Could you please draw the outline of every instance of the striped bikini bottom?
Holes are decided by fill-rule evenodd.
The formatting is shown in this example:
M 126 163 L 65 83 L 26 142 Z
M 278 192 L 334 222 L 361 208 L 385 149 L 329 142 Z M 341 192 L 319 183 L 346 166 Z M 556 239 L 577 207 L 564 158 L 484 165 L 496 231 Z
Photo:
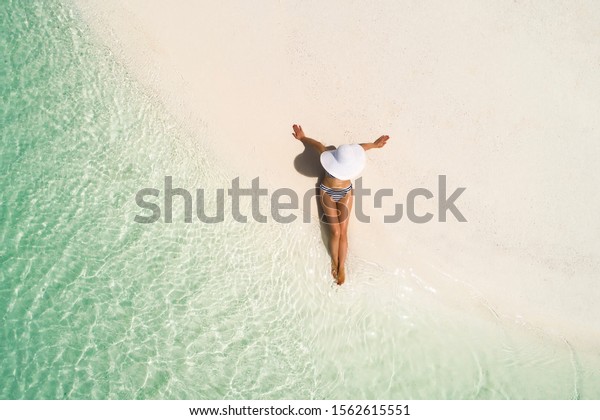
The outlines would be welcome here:
M 346 196 L 347 193 L 352 190 L 352 184 L 351 184 L 347 187 L 343 189 L 333 189 L 328 187 L 321 183 L 320 185 L 320 189 L 330 196 L 333 200 L 334 202 L 338 202 L 339 201 Z

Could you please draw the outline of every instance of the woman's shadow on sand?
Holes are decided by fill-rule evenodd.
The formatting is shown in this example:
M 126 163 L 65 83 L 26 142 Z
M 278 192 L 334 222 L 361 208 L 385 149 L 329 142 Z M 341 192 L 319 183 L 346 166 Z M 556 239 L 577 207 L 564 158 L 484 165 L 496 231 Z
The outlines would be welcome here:
M 324 216 L 320 198 L 320 190 L 319 186 L 324 175 L 324 170 L 320 162 L 320 153 L 312 147 L 303 144 L 304 148 L 303 152 L 296 156 L 294 160 L 294 166 L 298 173 L 310 178 L 316 178 L 314 193 L 314 197 L 318 213 L 321 238 L 329 253 L 329 230 L 327 222 Z M 327 146 L 325 150 L 335 150 L 335 146 Z M 309 209 L 305 209 L 302 211 L 310 211 Z

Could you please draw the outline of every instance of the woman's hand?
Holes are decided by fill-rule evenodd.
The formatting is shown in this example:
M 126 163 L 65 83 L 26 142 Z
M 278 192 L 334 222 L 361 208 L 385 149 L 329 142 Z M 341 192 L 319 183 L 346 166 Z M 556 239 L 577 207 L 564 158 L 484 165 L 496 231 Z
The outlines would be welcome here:
M 294 124 L 293 127 L 294 133 L 291 134 L 298 140 L 301 140 L 306 137 L 301 126 L 299 125 Z
M 298 140 L 302 141 L 305 146 L 308 145 L 316 149 L 320 153 L 324 152 L 326 149 L 325 145 L 313 139 L 306 137 L 301 126 L 294 124 L 293 127 L 294 133 L 291 134 Z
M 373 144 L 375 148 L 382 148 L 386 143 L 390 136 L 384 135 L 375 140 Z
M 371 143 L 364 143 L 360 144 L 363 148 L 366 152 L 367 151 L 374 148 L 382 148 L 386 143 L 389 138 L 389 136 L 385 135 L 383 135 L 373 142 Z

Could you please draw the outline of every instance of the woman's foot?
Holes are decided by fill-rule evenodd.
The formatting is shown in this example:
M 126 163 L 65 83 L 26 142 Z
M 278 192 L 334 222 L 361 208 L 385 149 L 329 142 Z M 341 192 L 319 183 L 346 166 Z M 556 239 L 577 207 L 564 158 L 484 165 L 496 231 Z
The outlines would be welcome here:
M 338 277 L 338 263 L 332 260 L 331 263 L 331 273 L 334 279 L 337 281 Z
M 305 137 L 305 135 L 301 126 L 294 124 L 293 127 L 294 132 L 293 135 L 296 139 L 301 140 Z
M 339 267 L 338 273 L 337 282 L 338 285 L 342 285 L 345 281 L 345 269 L 342 265 L 342 267 Z

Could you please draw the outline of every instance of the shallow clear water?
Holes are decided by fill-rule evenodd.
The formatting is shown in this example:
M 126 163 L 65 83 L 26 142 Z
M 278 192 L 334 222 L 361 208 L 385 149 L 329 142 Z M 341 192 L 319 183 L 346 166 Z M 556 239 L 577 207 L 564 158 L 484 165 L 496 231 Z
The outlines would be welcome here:
M 409 268 L 389 274 L 373 263 L 350 254 L 348 284 L 341 288 L 332 287 L 327 271 L 328 263 L 318 224 L 239 224 L 229 217 L 221 224 L 184 223 L 179 204 L 172 223 L 137 224 L 132 219 L 141 212 L 134 200 L 135 192 L 144 187 L 163 188 L 164 175 L 171 175 L 177 187 L 206 188 L 209 209 L 214 208 L 214 188 L 227 188 L 236 171 L 207 157 L 206 143 L 216 140 L 188 133 L 177 125 L 150 93 L 143 90 L 91 35 L 70 7 L 59 2 L 3 2 L 0 6 L 0 125 L 2 134 L 0 152 L 0 399 L 170 398 L 211 399 L 344 398 L 600 398 L 600 371 L 597 356 L 579 353 L 567 343 L 503 321 L 488 313 L 457 310 L 443 304 L 424 279 Z

